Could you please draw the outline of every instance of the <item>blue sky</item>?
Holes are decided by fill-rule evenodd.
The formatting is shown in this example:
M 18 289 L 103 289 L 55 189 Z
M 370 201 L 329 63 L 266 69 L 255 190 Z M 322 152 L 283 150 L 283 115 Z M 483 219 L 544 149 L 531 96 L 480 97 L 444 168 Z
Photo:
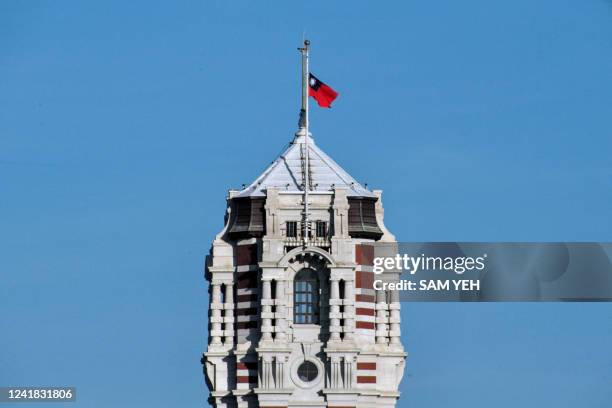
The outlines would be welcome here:
M 293 136 L 299 107 L 299 47 L 304 30 L 312 41 L 312 72 L 341 92 L 333 110 L 312 109 L 312 128 L 317 144 L 360 181 L 385 191 L 386 225 L 403 241 L 612 241 L 612 197 L 612 2 L 602 0 L 428 1 L 390 2 L 299 2 L 5 1 L 0 9 L 0 385 L 76 385 L 80 407 L 202 407 L 207 395 L 198 359 L 205 346 L 207 296 L 201 267 L 211 241 L 222 225 L 226 190 L 252 181 Z M 403 338 L 410 355 L 402 387 L 401 407 L 513 407 L 609 407 L 612 402 L 612 307 L 608 304 L 440 304 L 404 304 Z

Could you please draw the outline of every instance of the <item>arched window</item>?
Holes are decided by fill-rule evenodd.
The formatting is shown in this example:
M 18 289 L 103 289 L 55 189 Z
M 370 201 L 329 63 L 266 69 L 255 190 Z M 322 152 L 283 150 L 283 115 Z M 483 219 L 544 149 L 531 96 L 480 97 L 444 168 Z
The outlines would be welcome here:
M 316 271 L 306 268 L 299 271 L 294 278 L 294 323 L 299 324 L 319 324 L 319 283 Z

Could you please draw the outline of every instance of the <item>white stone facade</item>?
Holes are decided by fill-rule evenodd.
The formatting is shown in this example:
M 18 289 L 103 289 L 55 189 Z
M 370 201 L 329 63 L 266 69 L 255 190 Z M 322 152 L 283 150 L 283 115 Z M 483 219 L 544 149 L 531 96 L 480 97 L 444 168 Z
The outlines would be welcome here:
M 304 153 L 304 133 L 298 133 L 292 145 L 255 183 L 241 191 L 230 191 L 225 226 L 213 242 L 206 264 L 206 278 L 210 283 L 210 334 L 203 360 L 207 382 L 210 389 L 210 403 L 218 407 L 338 407 L 394 407 L 399 396 L 398 387 L 403 375 L 406 355 L 400 340 L 400 304 L 396 294 L 373 290 L 369 241 L 395 243 L 395 238 L 384 227 L 381 191 L 369 191 L 357 183 L 311 141 L 311 181 L 303 180 L 303 169 L 295 158 Z M 303 187 L 307 181 L 311 187 L 309 198 L 310 240 L 303 246 Z M 372 202 L 375 220 L 367 220 L 366 207 L 349 209 L 363 197 Z M 380 231 L 371 238 L 371 228 Z M 357 222 L 361 212 L 365 221 Z

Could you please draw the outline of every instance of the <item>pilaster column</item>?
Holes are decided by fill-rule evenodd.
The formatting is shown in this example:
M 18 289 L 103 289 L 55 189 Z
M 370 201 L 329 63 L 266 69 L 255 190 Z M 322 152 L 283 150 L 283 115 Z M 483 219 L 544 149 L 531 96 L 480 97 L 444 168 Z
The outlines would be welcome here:
M 400 326 L 401 320 L 400 313 L 399 292 L 394 290 L 390 292 L 390 303 L 389 307 L 390 311 L 390 316 L 389 320 L 390 326 L 389 334 L 390 338 L 390 344 L 399 346 L 401 344 L 400 340 L 401 330 Z
M 264 341 L 272 341 L 272 334 L 273 329 L 271 321 L 273 315 L 271 310 L 271 306 L 273 302 L 271 298 L 271 284 L 270 279 L 266 279 L 262 281 L 262 301 L 261 299 L 262 310 L 261 314 L 262 322 L 261 329 L 262 335 L 261 339 Z
M 271 356 L 266 355 L 260 358 L 260 370 L 259 387 L 265 389 L 274 388 L 272 369 L 273 362 Z
M 224 334 L 225 336 L 224 340 L 224 344 L 229 346 L 233 346 L 234 340 L 234 310 L 233 287 L 233 283 L 229 282 L 225 284 L 225 301 L 224 306 L 225 314 L 224 318 L 225 326 Z
M 330 370 L 329 375 L 330 381 L 329 388 L 336 389 L 342 387 L 342 375 L 340 366 L 341 360 L 339 356 L 335 355 L 329 358 Z
M 276 388 L 283 389 L 284 387 L 284 373 L 285 359 L 286 358 L 277 356 L 274 361 L 275 361 L 276 384 Z
M 348 213 L 349 207 L 346 188 L 336 187 L 334 188 L 333 211 L 334 238 L 349 238 L 348 227 Z
M 215 345 L 221 344 L 221 337 L 223 333 L 221 329 L 222 318 L 221 313 L 222 308 L 223 310 L 223 305 L 221 302 L 221 282 L 212 282 L 211 320 L 211 335 L 212 339 L 211 343 Z
M 345 280 L 344 285 L 344 294 L 345 296 L 343 301 L 344 303 L 344 341 L 352 341 L 354 337 L 355 321 L 355 303 L 354 284 L 354 280 Z
M 348 357 L 344 357 L 344 388 L 347 389 L 352 388 L 353 363 L 352 358 Z
M 285 342 L 286 338 L 286 313 L 285 290 L 285 281 L 281 280 L 275 280 L 276 286 L 276 299 L 274 300 L 275 306 L 275 320 L 276 324 L 275 341 Z
M 329 315 L 330 319 L 330 341 L 340 341 L 340 310 L 339 306 L 342 302 L 339 296 L 339 282 L 338 278 L 332 277 L 330 280 L 330 311 Z
M 376 332 L 375 332 L 377 344 L 387 344 L 387 337 L 388 333 L 387 324 L 387 311 L 386 294 L 384 290 L 376 290 Z

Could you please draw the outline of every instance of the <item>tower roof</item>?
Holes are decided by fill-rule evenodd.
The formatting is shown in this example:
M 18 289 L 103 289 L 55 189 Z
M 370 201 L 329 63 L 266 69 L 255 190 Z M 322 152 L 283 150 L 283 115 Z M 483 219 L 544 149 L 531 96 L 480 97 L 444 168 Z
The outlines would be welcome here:
M 375 195 L 360 184 L 332 159 L 317 146 L 311 136 L 305 136 L 305 132 L 302 127 L 296 134 L 294 139 L 287 149 L 252 183 L 244 189 L 240 191 L 236 197 L 250 197 L 265 196 L 265 189 L 272 187 L 282 191 L 301 192 L 304 178 L 303 174 L 305 138 L 308 137 L 310 186 L 310 191 L 330 191 L 335 187 L 346 187 L 348 196 L 375 197 Z

